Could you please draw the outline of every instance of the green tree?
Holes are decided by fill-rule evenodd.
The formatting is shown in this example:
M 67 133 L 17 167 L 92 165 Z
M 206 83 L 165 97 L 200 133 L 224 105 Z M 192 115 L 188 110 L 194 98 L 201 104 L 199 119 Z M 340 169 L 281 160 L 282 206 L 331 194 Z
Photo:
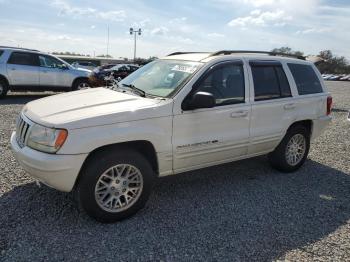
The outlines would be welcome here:
M 95 56 L 97 57 L 108 58 L 114 58 L 112 56 L 108 54 L 109 55 L 103 54 Z
M 270 51 L 276 53 L 281 53 L 291 55 L 303 56 L 304 54 L 304 53 L 300 51 L 295 51 L 290 48 L 290 47 L 281 47 L 279 48 L 275 48 Z
M 349 74 L 350 72 L 350 66 L 348 62 L 344 56 L 334 56 L 331 50 L 324 50 L 320 52 L 318 56 L 322 58 L 324 60 L 317 65 L 317 66 L 321 73 L 340 74 Z

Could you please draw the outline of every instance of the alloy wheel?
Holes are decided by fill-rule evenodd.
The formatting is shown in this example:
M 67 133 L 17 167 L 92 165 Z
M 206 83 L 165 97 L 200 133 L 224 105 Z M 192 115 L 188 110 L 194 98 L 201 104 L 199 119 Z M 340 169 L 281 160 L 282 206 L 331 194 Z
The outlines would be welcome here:
M 128 164 L 119 164 L 110 168 L 101 175 L 98 180 L 95 187 L 95 199 L 98 205 L 104 210 L 108 212 L 120 212 L 125 210 L 131 207 L 139 198 L 142 192 L 143 186 L 143 177 L 139 169 L 132 165 Z
M 306 151 L 306 141 L 305 137 L 301 134 L 297 134 L 293 136 L 292 136 L 287 145 L 286 150 L 286 160 L 289 165 L 294 166 L 295 166 L 300 163 L 304 156 Z

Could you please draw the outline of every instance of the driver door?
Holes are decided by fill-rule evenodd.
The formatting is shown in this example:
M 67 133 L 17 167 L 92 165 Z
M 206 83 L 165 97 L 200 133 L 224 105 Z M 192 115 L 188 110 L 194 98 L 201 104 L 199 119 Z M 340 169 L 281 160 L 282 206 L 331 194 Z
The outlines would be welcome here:
M 244 67 L 242 61 L 231 61 L 217 64 L 210 68 L 194 85 L 189 95 L 185 98 L 184 103 L 195 93 L 200 91 L 210 93 L 214 96 L 216 103 L 213 108 L 206 108 L 184 111 L 174 115 L 173 124 L 173 167 L 175 172 L 181 172 L 231 161 L 243 157 L 247 155 L 249 140 L 249 124 L 251 111 L 251 107 L 248 101 L 249 97 L 248 84 L 247 78 L 244 73 Z
M 40 89 L 45 90 L 49 89 L 54 90 L 65 89 L 70 87 L 68 68 L 63 66 L 62 67 L 63 63 L 57 59 L 53 57 L 45 55 L 39 55 L 40 67 Z

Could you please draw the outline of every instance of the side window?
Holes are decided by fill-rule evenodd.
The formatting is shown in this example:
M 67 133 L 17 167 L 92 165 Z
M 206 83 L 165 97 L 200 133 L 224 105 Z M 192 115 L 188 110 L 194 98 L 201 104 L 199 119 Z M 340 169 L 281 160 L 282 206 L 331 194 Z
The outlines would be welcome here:
M 296 83 L 299 95 L 304 95 L 308 94 L 321 93 L 323 92 L 321 84 L 312 66 L 303 64 L 296 64 L 288 63 L 288 66 L 291 71 L 292 74 Z
M 40 66 L 43 67 L 53 68 L 57 68 L 62 67 L 63 63 L 60 61 L 52 57 L 47 56 L 43 55 L 39 55 Z
M 245 93 L 244 74 L 242 65 L 234 64 L 227 64 L 214 69 L 200 82 L 200 83 L 196 91 L 201 91 L 211 93 L 214 97 L 216 101 L 216 106 L 228 105 L 229 104 L 244 103 L 245 99 Z
M 290 97 L 291 95 L 290 87 L 287 79 L 282 67 L 279 65 L 272 65 L 260 66 L 262 65 L 256 66 L 253 65 L 251 66 L 254 84 L 255 97 L 255 101 L 274 99 L 279 98 Z
M 9 64 L 25 65 L 32 66 L 37 66 L 39 65 L 38 61 L 37 56 L 36 54 L 21 52 L 13 52 L 7 62 Z
M 126 72 L 126 67 L 124 66 L 122 66 L 118 68 L 117 71 L 120 72 Z
M 1 57 L 4 51 L 2 50 L 0 50 L 0 57 Z

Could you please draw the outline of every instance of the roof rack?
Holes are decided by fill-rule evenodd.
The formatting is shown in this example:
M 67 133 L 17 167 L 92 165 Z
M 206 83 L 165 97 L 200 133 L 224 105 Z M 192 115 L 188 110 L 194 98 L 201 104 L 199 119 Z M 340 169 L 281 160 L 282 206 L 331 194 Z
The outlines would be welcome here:
M 202 54 L 211 53 L 209 52 L 176 52 L 166 55 L 169 56 L 180 55 L 189 54 Z
M 272 56 L 277 56 L 290 57 L 299 59 L 303 60 L 307 60 L 306 59 L 304 56 L 298 55 L 289 54 L 276 52 L 263 51 L 259 51 L 241 50 L 220 50 L 222 51 L 218 51 L 211 54 L 210 56 L 226 55 L 243 53 L 252 54 L 266 54 Z
M 7 46 L 0 46 L 0 48 L 13 49 L 22 50 L 31 51 L 35 51 L 39 52 L 39 50 L 26 48 L 17 47 Z

